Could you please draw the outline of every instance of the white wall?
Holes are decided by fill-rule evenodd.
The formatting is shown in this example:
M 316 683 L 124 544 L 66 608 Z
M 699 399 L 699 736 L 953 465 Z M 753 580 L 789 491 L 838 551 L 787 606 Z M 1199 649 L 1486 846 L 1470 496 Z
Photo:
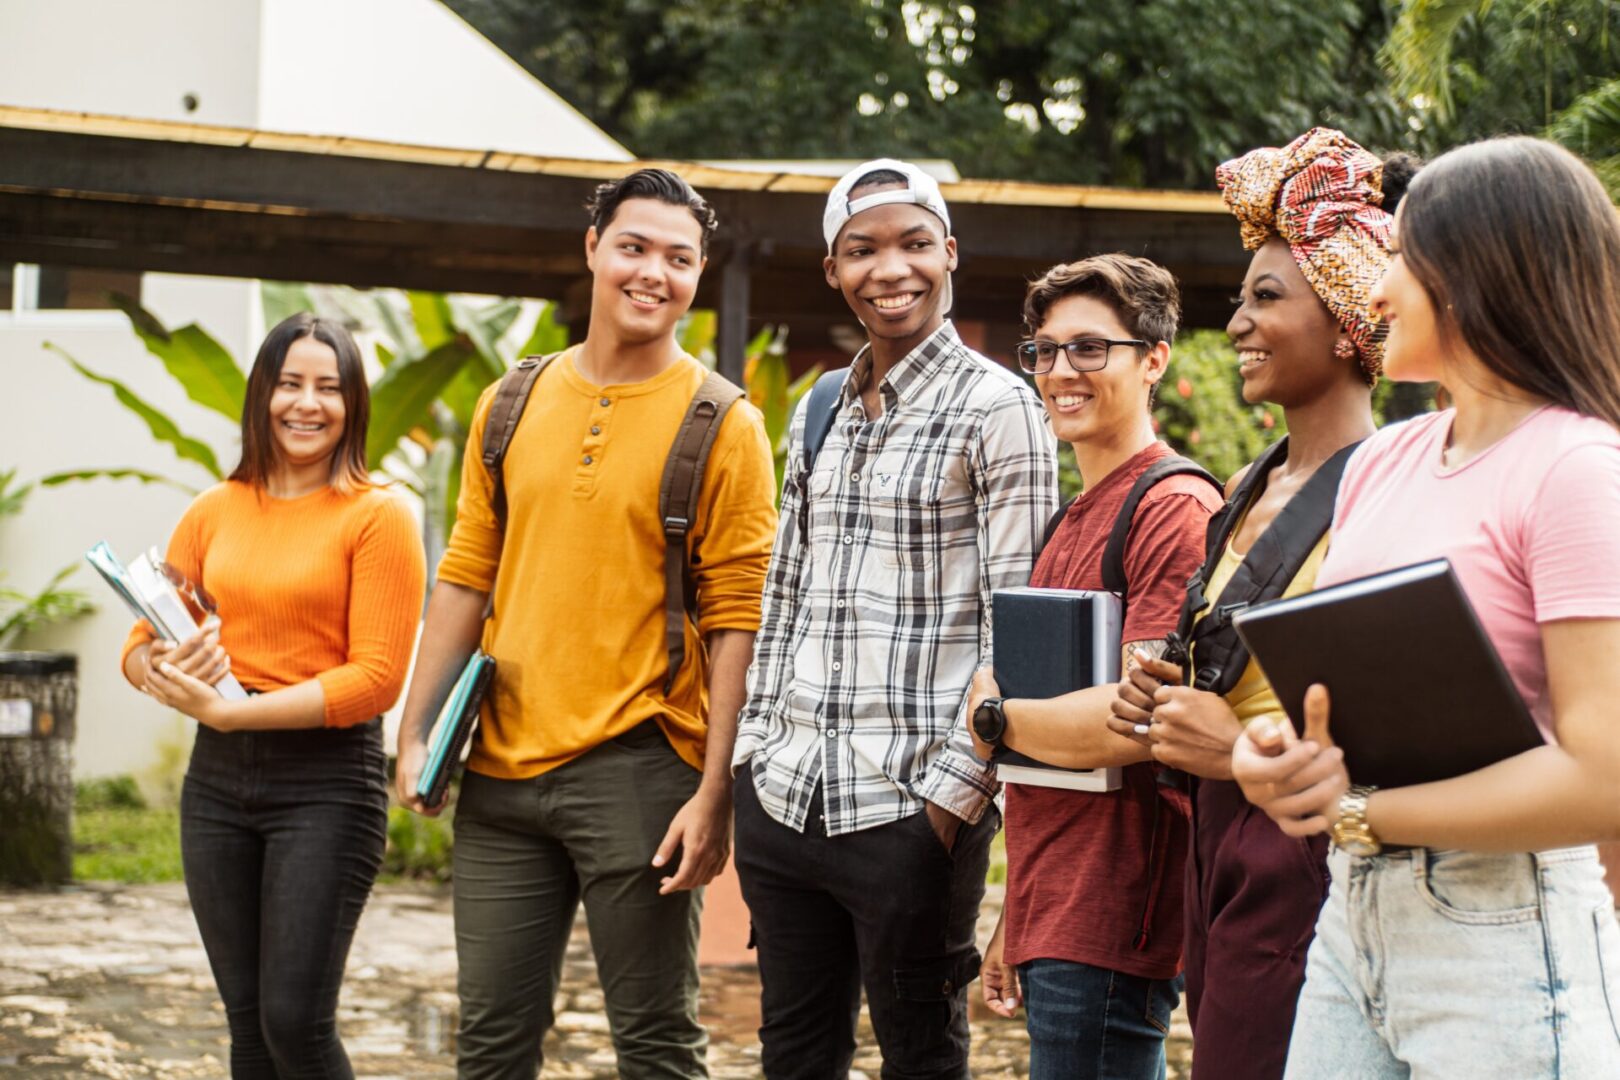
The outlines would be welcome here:
M 155 442 L 139 419 L 116 402 L 110 389 L 89 383 L 42 345 L 49 340 L 89 369 L 119 380 L 137 395 L 173 418 L 183 431 L 210 444 L 228 471 L 239 451 L 235 424 L 193 403 L 133 334 L 122 314 L 93 312 L 0 313 L 0 383 L 7 391 L 0 403 L 0 468 L 16 467 L 23 481 L 74 468 L 131 467 L 169 475 L 199 489 L 213 482 L 203 468 L 178 459 L 166 445 Z M 66 564 L 81 564 L 71 583 L 86 590 L 100 608 L 95 615 L 30 636 L 25 647 L 65 649 L 79 654 L 80 692 L 75 772 L 81 775 L 148 771 L 162 758 L 164 743 L 192 730 L 172 713 L 134 692 L 117 673 L 117 659 L 132 619 L 82 559 L 84 550 L 104 539 L 125 559 L 152 545 L 163 547 L 190 497 L 173 488 L 99 479 L 34 490 L 21 516 L 0 520 L 0 568 L 7 586 L 33 592 Z M 196 321 L 241 360 L 258 338 L 257 287 L 251 282 L 148 274 L 143 284 L 143 301 L 166 325 Z
M 628 161 L 631 155 L 435 0 L 0 0 L 0 103 L 434 145 Z M 235 426 L 189 400 L 115 312 L 0 313 L 0 470 L 16 466 L 23 480 L 73 468 L 123 466 L 164 473 L 201 488 L 211 481 L 202 468 L 180 461 L 104 388 L 86 382 L 41 345 L 53 340 L 90 368 L 118 379 L 214 448 L 227 471 L 238 453 Z M 124 557 L 166 540 L 189 498 L 181 492 L 124 481 L 94 481 L 35 491 L 22 517 L 0 521 L 0 573 L 10 587 L 34 590 L 100 539 Z M 87 566 L 74 577 L 102 607 L 95 616 L 32 636 L 28 647 L 69 649 L 81 656 L 77 774 L 143 773 L 165 756 L 164 744 L 191 727 L 132 691 L 117 673 L 117 656 L 130 620 Z M 256 282 L 147 274 L 144 304 L 171 327 L 197 321 L 247 366 L 264 332 Z M 181 104 L 187 93 L 198 98 L 194 113 Z
M 460 18 L 436 0 L 263 0 L 259 126 L 265 130 L 346 135 L 435 146 L 513 151 L 552 156 L 621 161 L 632 156 Z
M 258 76 L 259 0 L 0 0 L 0 104 L 229 125 L 254 126 L 258 112 Z M 197 110 L 188 113 L 181 101 L 188 93 L 197 96 Z

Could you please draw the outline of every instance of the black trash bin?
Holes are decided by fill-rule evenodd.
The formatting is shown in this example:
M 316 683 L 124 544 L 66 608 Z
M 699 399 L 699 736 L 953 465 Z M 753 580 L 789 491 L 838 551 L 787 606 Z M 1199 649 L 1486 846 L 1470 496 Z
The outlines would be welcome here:
M 56 884 L 72 880 L 71 816 L 73 804 L 72 755 L 77 693 L 77 658 L 74 654 L 55 652 L 0 652 L 0 883 L 15 885 Z

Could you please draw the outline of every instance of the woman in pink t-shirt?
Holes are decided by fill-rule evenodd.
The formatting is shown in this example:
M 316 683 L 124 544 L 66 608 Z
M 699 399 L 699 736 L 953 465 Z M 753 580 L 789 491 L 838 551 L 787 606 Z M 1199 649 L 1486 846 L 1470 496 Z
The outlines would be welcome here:
M 1252 724 L 1233 749 L 1233 770 L 1245 793 L 1291 835 L 1333 834 L 1332 885 L 1309 956 L 1286 1076 L 1620 1076 L 1620 935 L 1593 843 L 1620 837 L 1620 746 L 1612 715 L 1620 696 L 1620 312 L 1620 219 L 1589 167 L 1550 143 L 1515 137 L 1476 144 L 1443 155 L 1417 176 L 1397 214 L 1393 263 L 1372 300 L 1390 326 L 1384 370 L 1393 380 L 1441 382 L 1456 407 L 1380 431 L 1352 457 L 1339 490 L 1330 548 L 1318 587 L 1438 557 L 1448 558 L 1549 745 L 1453 780 L 1380 791 L 1356 786 L 1330 736 L 1326 689 L 1311 688 L 1303 741 L 1267 722 Z M 1423 657 L 1391 657 L 1391 663 L 1423 664 Z

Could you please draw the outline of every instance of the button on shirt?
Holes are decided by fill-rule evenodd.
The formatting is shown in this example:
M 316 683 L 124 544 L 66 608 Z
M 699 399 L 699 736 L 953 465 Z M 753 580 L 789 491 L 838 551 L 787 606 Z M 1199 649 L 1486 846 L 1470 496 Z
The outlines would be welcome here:
M 838 415 L 808 477 L 804 470 L 804 416 L 794 417 L 778 533 L 763 598 L 762 619 L 732 764 L 750 769 L 762 806 L 773 819 L 802 832 L 817 785 L 823 785 L 827 834 L 838 835 L 901 820 L 931 802 L 975 822 L 995 790 L 994 772 L 975 758 L 962 714 L 974 669 L 990 660 L 991 590 L 1026 584 L 1042 531 L 1057 502 L 1055 445 L 1039 400 L 1020 376 L 967 348 L 948 321 L 889 371 L 880 384 L 882 415 L 868 420 L 858 393 L 872 369 L 866 352 L 857 358 L 838 404 Z

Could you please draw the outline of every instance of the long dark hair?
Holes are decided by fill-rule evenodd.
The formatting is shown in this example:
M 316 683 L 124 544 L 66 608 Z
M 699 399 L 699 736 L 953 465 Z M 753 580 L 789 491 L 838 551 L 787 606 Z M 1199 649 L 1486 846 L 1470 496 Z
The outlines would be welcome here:
M 274 469 L 278 450 L 271 428 L 270 403 L 290 346 L 296 341 L 310 336 L 331 348 L 336 356 L 345 417 L 343 434 L 331 457 L 329 481 L 334 489 L 345 494 L 370 485 L 365 454 L 369 416 L 369 390 L 359 350 L 351 334 L 339 323 L 308 313 L 298 313 L 283 320 L 269 332 L 258 352 L 248 378 L 241 424 L 242 455 L 229 478 L 262 488 Z
M 1523 136 L 1487 140 L 1447 152 L 1428 165 L 1413 179 L 1404 202 L 1398 241 L 1403 257 L 1435 307 L 1442 335 L 1456 333 L 1491 373 L 1515 387 L 1569 409 L 1620 426 L 1620 217 L 1592 170 L 1571 152 L 1546 141 Z

